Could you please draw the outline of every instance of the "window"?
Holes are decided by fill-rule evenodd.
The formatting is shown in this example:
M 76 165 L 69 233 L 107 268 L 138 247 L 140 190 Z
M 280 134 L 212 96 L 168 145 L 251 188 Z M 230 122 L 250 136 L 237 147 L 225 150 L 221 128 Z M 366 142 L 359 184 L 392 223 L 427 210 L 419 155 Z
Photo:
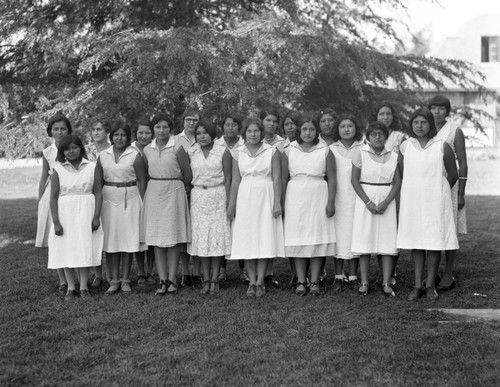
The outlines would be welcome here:
M 482 36 L 481 39 L 481 62 L 500 62 L 500 36 Z

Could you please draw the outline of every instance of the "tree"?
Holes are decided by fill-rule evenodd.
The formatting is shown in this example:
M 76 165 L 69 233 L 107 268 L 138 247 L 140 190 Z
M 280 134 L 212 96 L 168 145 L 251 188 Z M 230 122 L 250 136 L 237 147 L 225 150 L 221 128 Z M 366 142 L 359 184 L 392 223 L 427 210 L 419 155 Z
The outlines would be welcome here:
M 0 5 L 0 32 L 4 42 L 0 49 L 0 75 L 11 113 L 0 130 L 9 136 L 23 125 L 21 117 L 31 113 L 39 121 L 60 110 L 68 114 L 73 122 L 84 124 L 96 113 L 105 113 L 111 118 L 120 116 L 127 107 L 135 113 L 165 110 L 177 117 L 188 104 L 196 104 L 211 118 L 228 109 L 246 112 L 263 104 L 311 109 L 330 105 L 339 111 L 350 111 L 363 118 L 375 100 L 390 99 L 412 106 L 419 102 L 416 92 L 426 83 L 442 88 L 445 77 L 467 88 L 483 88 L 474 78 L 478 75 L 471 65 L 460 61 L 448 61 L 416 55 L 399 55 L 380 51 L 380 41 L 403 44 L 394 26 L 398 22 L 383 15 L 385 7 L 405 12 L 404 0 L 360 0 L 347 2 L 343 0 L 236 0 L 180 0 L 164 1 L 98 0 L 74 2 L 55 0 L 39 2 L 22 0 Z

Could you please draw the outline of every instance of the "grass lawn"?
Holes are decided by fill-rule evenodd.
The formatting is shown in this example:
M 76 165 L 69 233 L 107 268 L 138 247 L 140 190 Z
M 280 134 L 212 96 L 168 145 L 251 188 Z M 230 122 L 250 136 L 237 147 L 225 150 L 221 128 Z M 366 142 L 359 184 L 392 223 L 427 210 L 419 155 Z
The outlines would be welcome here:
M 0 284 L 0 385 L 275 385 L 339 385 L 372 386 L 434 385 L 457 386 L 482 385 L 495 386 L 500 384 L 500 321 L 470 321 L 428 309 L 441 308 L 499 308 L 500 196 L 468 196 L 467 201 L 469 234 L 460 238 L 461 245 L 456 272 L 458 287 L 433 303 L 423 299 L 415 303 L 405 301 L 412 287 L 412 267 L 408 253 L 403 252 L 398 265 L 397 299 L 386 299 L 377 285 L 364 299 L 347 290 L 337 295 L 327 289 L 323 297 L 296 297 L 286 285 L 290 277 L 287 261 L 276 260 L 275 271 L 282 285 L 259 300 L 246 300 L 245 287 L 236 280 L 237 264 L 228 263 L 230 279 L 218 296 L 203 296 L 195 289 L 184 290 L 175 296 L 154 297 L 154 286 L 140 290 L 133 281 L 133 295 L 103 296 L 104 288 L 93 292 L 93 300 L 65 303 L 57 291 L 57 275 L 46 269 L 47 250 L 35 248 L 32 243 L 36 230 L 36 199 L 0 199 Z M 372 279 L 377 277 L 376 263 L 372 262 Z M 332 262 L 326 268 L 332 274 Z

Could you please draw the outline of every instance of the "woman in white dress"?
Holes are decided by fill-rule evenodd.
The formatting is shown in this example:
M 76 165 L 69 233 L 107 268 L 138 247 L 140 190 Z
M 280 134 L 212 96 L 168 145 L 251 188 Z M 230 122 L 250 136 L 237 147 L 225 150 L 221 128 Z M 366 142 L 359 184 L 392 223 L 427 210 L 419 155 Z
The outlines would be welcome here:
M 255 117 L 251 117 L 244 121 L 242 128 L 242 135 L 246 144 L 236 150 L 232 168 L 232 181 L 228 214 L 229 218 L 234 220 L 231 253 L 230 259 L 245 259 L 249 278 L 248 297 L 262 297 L 267 291 L 264 283 L 268 260 L 277 257 L 284 257 L 283 232 L 281 201 L 280 153 L 270 145 L 263 143 L 265 132 L 261 120 Z
M 60 164 L 55 166 L 51 180 L 51 193 L 50 204 L 53 226 L 49 235 L 49 254 L 48 269 L 63 269 L 68 283 L 68 289 L 64 300 L 71 301 L 76 297 L 74 267 L 78 270 L 80 282 L 80 295 L 82 299 L 91 297 L 87 285 L 90 267 L 99 265 L 101 261 L 103 242 L 103 232 L 100 226 L 100 216 L 102 201 L 102 192 L 100 184 L 94 184 L 95 178 L 95 163 L 87 161 L 84 145 L 77 135 L 67 135 L 59 144 L 57 158 Z
M 333 217 L 335 213 L 336 172 L 335 159 L 329 147 L 319 141 L 319 125 L 312 115 L 305 114 L 299 122 L 296 132 L 296 138 L 285 151 L 283 161 L 286 166 L 286 172 L 290 179 L 286 187 L 285 206 L 284 234 L 285 252 L 286 256 L 294 260 L 297 276 L 296 295 L 305 296 L 307 291 L 306 284 L 307 267 L 309 262 L 311 275 L 310 294 L 316 296 L 320 294 L 319 278 L 322 264 L 326 256 L 331 256 L 335 254 L 335 225 Z
M 219 275 L 221 263 L 226 255 L 230 254 L 231 235 L 227 215 L 227 208 L 231 183 L 232 156 L 229 150 L 224 146 L 213 144 L 216 137 L 216 129 L 211 123 L 202 121 L 197 124 L 195 131 L 196 142 L 188 151 L 193 177 L 192 182 L 193 188 L 191 192 L 191 214 L 192 234 L 191 243 L 187 245 L 187 250 L 190 255 L 200 257 L 203 270 L 204 285 L 200 293 L 213 295 L 219 293 Z
M 345 285 L 344 261 L 348 261 L 348 281 L 347 285 L 352 289 L 357 289 L 358 285 L 357 276 L 359 257 L 354 255 L 351 250 L 352 234 L 354 211 L 356 199 L 356 194 L 351 182 L 352 160 L 360 151 L 363 144 L 362 138 L 363 134 L 359 121 L 352 114 L 342 114 L 338 118 L 334 126 L 333 134 L 335 142 L 330 147 L 336 162 L 336 174 L 337 184 L 336 188 L 335 209 L 336 238 L 335 271 L 336 273 L 334 282 L 332 286 L 332 291 L 341 291 Z
M 423 108 L 414 112 L 410 118 L 411 137 L 400 146 L 399 164 L 403 179 L 402 184 L 397 247 L 403 249 L 411 249 L 414 263 L 415 286 L 408 298 L 411 302 L 419 299 L 423 295 L 422 284 L 425 259 L 427 259 L 427 270 L 426 295 L 428 299 L 437 299 L 438 295 L 434 285 L 442 250 L 458 250 L 458 244 L 451 200 L 451 187 L 456 183 L 458 176 L 454 155 L 450 146 L 445 142 L 436 138 L 437 131 L 432 113 L 427 109 Z
M 131 140 L 131 130 L 128 124 L 118 120 L 114 125 L 110 133 L 110 138 L 112 146 L 100 153 L 97 165 L 99 171 L 100 183 L 103 188 L 103 202 L 101 214 L 104 236 L 104 244 L 103 249 L 106 253 L 106 257 L 111 279 L 110 286 L 105 294 L 111 296 L 120 290 L 125 293 L 132 292 L 129 276 L 132 262 L 133 253 L 140 250 L 140 221 L 142 201 L 146 187 L 146 175 L 144 162 L 138 151 L 130 146 Z M 120 276 L 120 262 L 123 266 Z
M 433 115 L 438 133 L 436 137 L 448 143 L 453 151 L 458 165 L 458 184 L 453 185 L 451 193 L 454 217 L 458 234 L 467 234 L 465 198 L 465 191 L 468 173 L 468 168 L 465 142 L 465 138 L 461 128 L 454 124 L 448 119 L 451 109 L 451 104 L 449 99 L 443 96 L 436 96 L 429 101 L 428 108 Z M 439 284 L 437 286 L 437 291 L 443 291 L 452 290 L 457 285 L 453 276 L 453 270 L 455 265 L 457 250 L 447 250 L 445 253 L 446 259 L 445 270 Z
M 369 261 L 372 254 L 381 256 L 383 276 L 383 294 L 390 297 L 395 297 L 390 281 L 394 263 L 394 258 L 399 253 L 396 247 L 397 225 L 396 204 L 394 199 L 399 192 L 401 185 L 401 178 L 398 168 L 398 155 L 384 146 L 388 137 L 388 129 L 383 123 L 376 121 L 369 124 L 366 133 L 367 142 L 352 160 L 351 182 L 357 195 L 355 206 L 351 247 L 352 254 L 359 255 L 361 285 L 358 291 L 361 296 L 367 295 L 369 288 Z
M 42 171 L 39 183 L 37 222 L 37 230 L 35 242 L 35 247 L 47 247 L 49 232 L 52 226 L 52 221 L 50 211 L 50 203 L 51 191 L 50 178 L 53 172 L 53 169 L 58 162 L 56 161 L 57 153 L 57 147 L 62 139 L 67 135 L 72 133 L 72 128 L 69 120 L 63 115 L 59 113 L 49 119 L 47 130 L 48 136 L 53 138 L 54 142 L 48 147 L 43 150 L 42 163 Z M 64 271 L 63 269 L 57 269 L 57 273 L 59 278 L 59 293 L 66 294 L 68 287 Z

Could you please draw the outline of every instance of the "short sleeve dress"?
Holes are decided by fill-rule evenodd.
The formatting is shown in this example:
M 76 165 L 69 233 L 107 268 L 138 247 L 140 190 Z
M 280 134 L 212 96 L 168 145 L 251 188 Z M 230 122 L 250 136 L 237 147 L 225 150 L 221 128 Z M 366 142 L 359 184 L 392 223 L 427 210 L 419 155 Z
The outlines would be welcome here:
M 37 219 L 37 231 L 35 241 L 35 247 L 48 247 L 48 238 L 50 229 L 52 224 L 52 220 L 50 212 L 50 196 L 51 190 L 50 179 L 53 169 L 58 163 L 56 160 L 57 154 L 57 148 L 54 142 L 51 145 L 43 150 L 42 154 L 49 166 L 49 176 L 46 182 L 44 192 L 38 204 Z
M 49 254 L 48 269 L 73 268 L 97 266 L 101 264 L 103 244 L 103 230 L 101 226 L 93 233 L 91 226 L 95 208 L 95 198 L 93 192 L 95 164 L 84 159 L 77 170 L 68 162 L 55 166 L 54 169 L 59 176 L 60 190 L 58 201 L 58 211 L 60 222 L 63 228 L 63 236 L 55 236 L 53 225 L 49 235 Z
M 458 181 L 451 190 L 454 219 L 457 227 L 457 233 L 463 234 L 467 234 L 466 207 L 458 209 L 458 190 L 459 186 Z M 436 136 L 436 138 L 444 141 L 449 144 L 452 149 L 454 153 L 456 159 L 456 153 L 454 141 L 455 141 L 456 132 L 459 127 L 451 122 L 452 121 L 447 121 L 443 127 L 441 128 Z M 458 169 L 458 162 L 457 167 Z
M 244 140 L 240 137 L 239 137 L 237 142 L 232 146 L 229 146 L 225 140 L 223 136 L 218 139 L 214 141 L 214 144 L 226 147 L 230 152 L 233 157 L 234 157 L 234 151 L 245 144 Z
M 356 196 L 351 247 L 352 253 L 356 255 L 372 254 L 389 255 L 397 255 L 398 251 L 396 247 L 397 228 L 396 205 L 395 200 L 391 201 L 384 213 L 375 215 L 370 212 L 360 197 Z M 360 182 L 366 194 L 373 203 L 378 204 L 387 197 L 391 189 L 398 162 L 398 154 L 386 148 L 378 156 L 369 145 L 365 144 L 361 148 L 358 156 L 353 158 L 353 165 L 361 169 Z
M 404 164 L 399 219 L 399 226 L 397 238 L 397 246 L 402 249 L 443 250 L 455 250 L 459 247 L 453 215 L 450 186 L 446 178 L 443 157 L 443 141 L 433 137 L 423 149 L 416 138 L 410 138 L 401 145 L 401 152 L 404 156 Z
M 231 238 L 226 208 L 227 202 L 222 160 L 226 147 L 214 144 L 206 158 L 199 144 L 195 144 L 189 150 L 188 155 L 190 159 L 193 176 L 192 182 L 193 188 L 191 192 L 191 216 L 192 234 L 191 243 L 187 245 L 187 252 L 191 255 L 203 257 L 209 257 L 224 256 L 230 254 Z
M 359 153 L 363 143 L 362 141 L 355 141 L 348 149 L 339 141 L 331 145 L 330 148 L 336 160 L 336 175 L 337 179 L 335 203 L 335 208 L 336 252 L 335 257 L 342 259 L 351 259 L 357 257 L 351 252 L 352 233 L 354 214 L 354 209 L 357 196 L 351 182 L 352 160 L 355 155 Z
M 230 259 L 265 259 L 285 256 L 284 248 L 283 225 L 281 216 L 277 218 L 273 217 L 274 194 L 272 176 L 272 159 L 275 149 L 264 142 L 255 155 L 251 155 L 246 146 L 236 149 L 236 159 L 241 177 L 237 198 L 235 218 L 233 224 L 232 242 Z
M 405 135 L 404 133 L 400 131 L 392 130 L 387 140 L 385 145 L 386 149 L 391 150 L 396 153 L 399 153 L 399 149 L 401 144 L 405 139 Z
M 165 248 L 174 246 L 180 243 L 186 243 L 191 241 L 191 225 L 187 198 L 181 170 L 176 153 L 178 149 L 175 137 L 171 136 L 166 145 L 160 149 L 155 139 L 148 145 L 143 150 L 150 180 L 149 181 L 144 200 L 142 223 L 142 238 L 146 245 Z
M 287 149 L 290 180 L 287 187 L 285 203 L 284 234 L 285 253 L 287 257 L 299 258 L 307 258 L 331 256 L 335 254 L 335 244 L 336 238 L 334 217 L 327 218 L 326 209 L 328 201 L 328 188 L 326 178 L 326 158 L 330 148 L 320 142 L 308 151 L 304 151 L 298 142 L 293 141 Z
M 139 152 L 129 145 L 116 161 L 112 146 L 101 152 L 99 156 L 102 167 L 104 180 L 103 193 L 103 203 L 101 212 L 101 216 L 104 234 L 104 243 L 103 250 L 108 253 L 121 252 L 135 252 L 140 251 L 140 222 L 142 202 L 137 184 L 137 179 L 134 167 L 134 162 Z

